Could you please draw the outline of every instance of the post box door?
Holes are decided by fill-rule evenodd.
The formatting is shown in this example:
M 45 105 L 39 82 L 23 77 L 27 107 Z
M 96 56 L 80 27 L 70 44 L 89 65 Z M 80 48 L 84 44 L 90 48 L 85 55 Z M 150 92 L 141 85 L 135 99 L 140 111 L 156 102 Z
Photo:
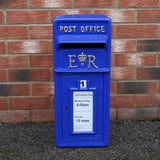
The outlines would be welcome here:
M 62 78 L 62 82 L 61 80 L 62 88 L 62 93 L 61 91 L 62 97 L 62 113 L 63 121 L 62 119 L 63 133 L 63 141 L 68 143 L 72 141 L 72 144 L 79 142 L 87 143 L 90 142 L 102 142 L 104 138 L 103 136 L 104 132 L 103 128 L 104 118 L 104 101 L 103 80 L 104 76 L 103 73 L 63 73 L 61 74 Z

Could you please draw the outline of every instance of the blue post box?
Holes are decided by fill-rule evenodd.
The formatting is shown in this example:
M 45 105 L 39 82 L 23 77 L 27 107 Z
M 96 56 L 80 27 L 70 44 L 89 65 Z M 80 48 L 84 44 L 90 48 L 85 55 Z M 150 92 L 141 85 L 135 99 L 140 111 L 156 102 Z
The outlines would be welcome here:
M 104 15 L 64 15 L 58 16 L 53 20 L 53 28 L 54 60 L 54 69 L 55 91 L 55 118 L 56 140 L 56 145 L 63 147 L 86 147 L 107 146 L 109 141 L 109 110 L 110 88 L 110 67 L 111 45 L 111 19 Z

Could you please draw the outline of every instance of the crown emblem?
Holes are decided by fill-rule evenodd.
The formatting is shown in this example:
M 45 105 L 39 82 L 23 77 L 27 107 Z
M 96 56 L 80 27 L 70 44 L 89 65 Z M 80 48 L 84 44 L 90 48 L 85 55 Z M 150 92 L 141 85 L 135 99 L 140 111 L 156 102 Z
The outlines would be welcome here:
M 78 58 L 79 62 L 83 63 L 86 62 L 87 56 L 88 55 L 86 55 L 82 52 L 79 56 L 78 54 Z

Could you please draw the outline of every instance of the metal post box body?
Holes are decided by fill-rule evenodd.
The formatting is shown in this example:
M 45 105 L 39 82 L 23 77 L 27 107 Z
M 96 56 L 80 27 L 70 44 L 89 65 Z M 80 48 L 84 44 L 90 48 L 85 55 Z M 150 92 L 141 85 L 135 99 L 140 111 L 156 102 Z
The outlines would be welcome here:
M 56 145 L 63 147 L 86 147 L 107 146 L 109 141 L 109 110 L 110 88 L 110 66 L 111 44 L 111 19 L 104 15 L 66 15 L 62 16 L 57 16 L 53 21 L 53 33 L 54 37 L 53 41 L 54 49 L 54 70 L 55 92 L 55 118 L 56 140 Z

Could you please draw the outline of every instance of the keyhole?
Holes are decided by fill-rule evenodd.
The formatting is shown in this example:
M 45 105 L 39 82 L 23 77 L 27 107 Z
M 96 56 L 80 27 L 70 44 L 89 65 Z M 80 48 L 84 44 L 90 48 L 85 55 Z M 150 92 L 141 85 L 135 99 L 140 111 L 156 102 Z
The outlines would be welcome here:
M 66 107 L 66 111 L 68 111 L 68 107 Z

